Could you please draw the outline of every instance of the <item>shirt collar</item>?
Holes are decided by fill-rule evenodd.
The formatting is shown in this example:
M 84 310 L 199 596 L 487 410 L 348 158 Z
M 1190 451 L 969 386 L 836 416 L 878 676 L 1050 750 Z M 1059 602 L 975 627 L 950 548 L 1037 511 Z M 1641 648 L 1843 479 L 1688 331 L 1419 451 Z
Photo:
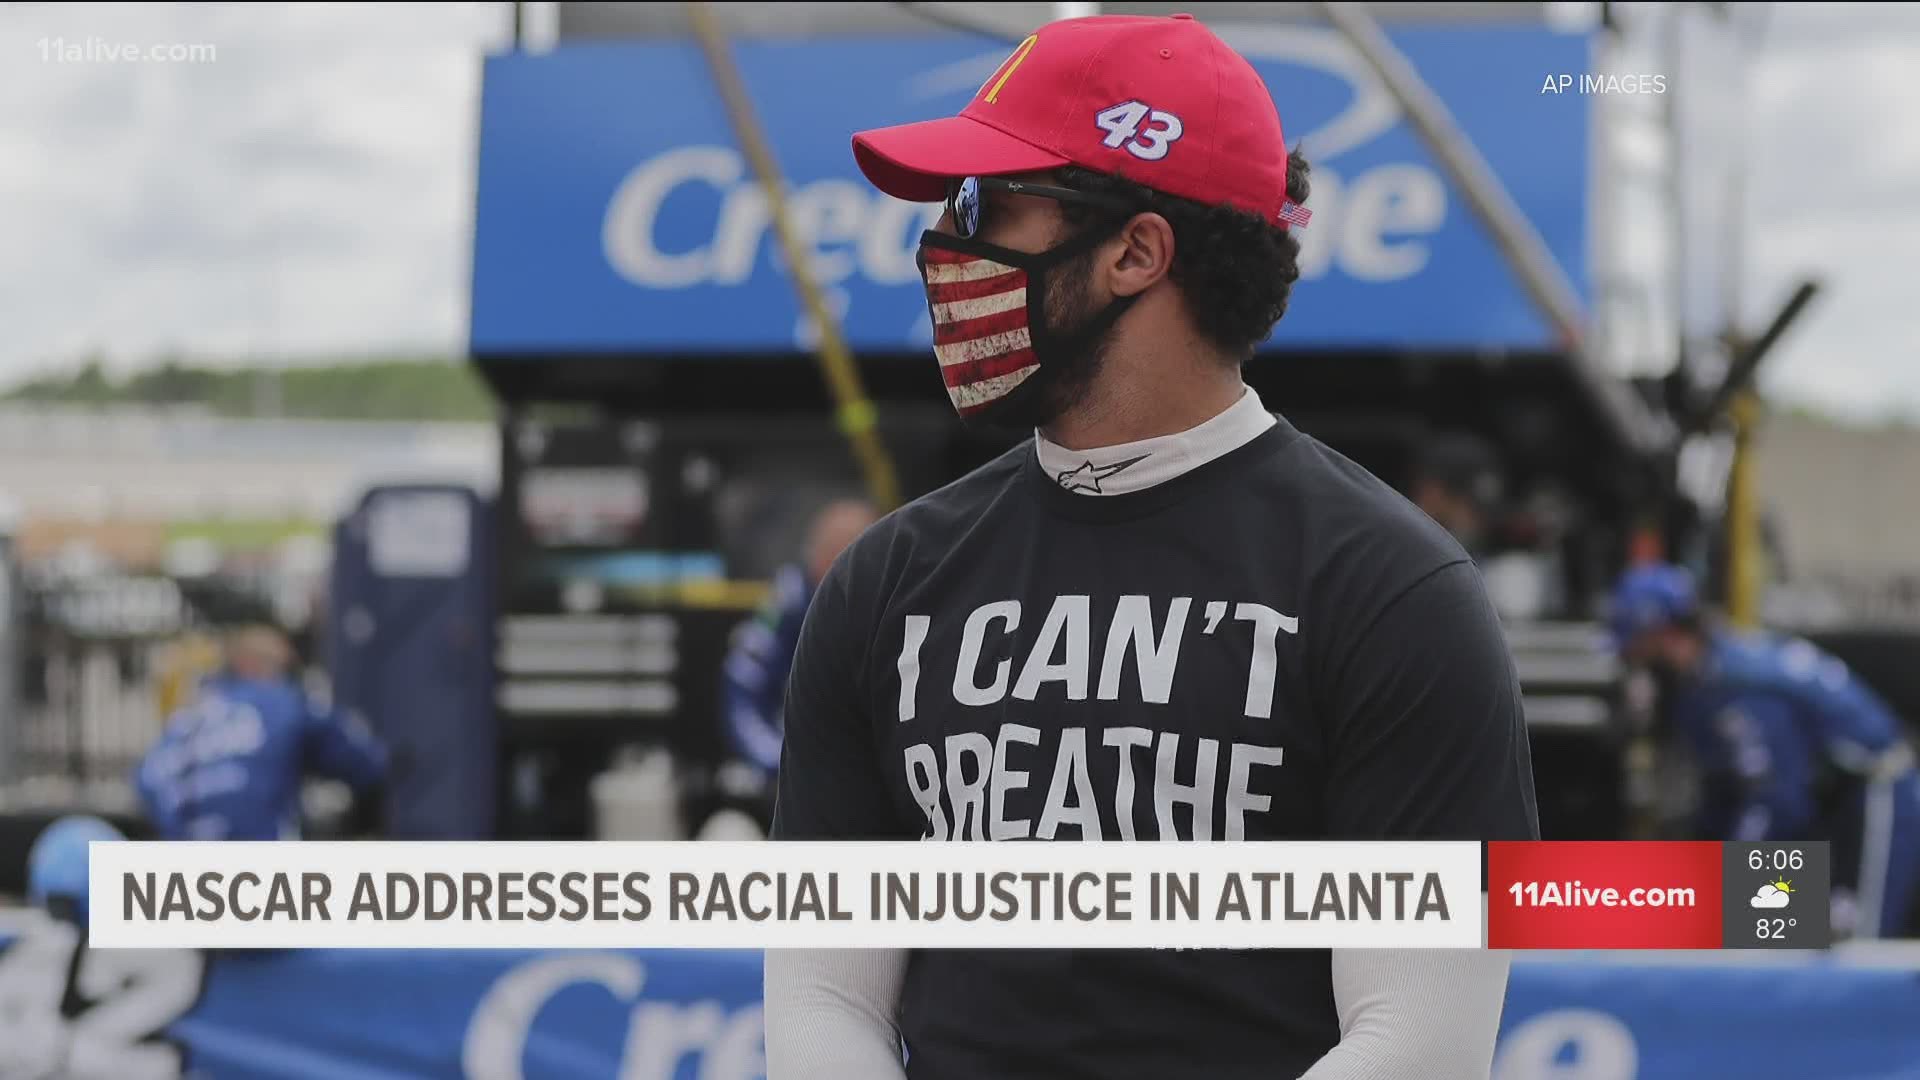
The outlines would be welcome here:
M 1247 444 L 1277 423 L 1251 386 L 1246 388 L 1237 402 L 1214 417 L 1184 432 L 1089 450 L 1071 450 L 1052 442 L 1036 431 L 1035 438 L 1037 461 L 1046 474 L 1067 491 L 1087 495 L 1113 495 L 1144 490 L 1179 476 Z

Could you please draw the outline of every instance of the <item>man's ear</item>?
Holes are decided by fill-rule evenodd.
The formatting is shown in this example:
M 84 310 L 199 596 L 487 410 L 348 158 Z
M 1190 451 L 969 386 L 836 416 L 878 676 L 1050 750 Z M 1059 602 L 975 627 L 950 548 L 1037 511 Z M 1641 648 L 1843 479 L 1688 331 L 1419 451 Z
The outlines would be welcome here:
M 1162 216 L 1151 211 L 1134 215 L 1116 236 L 1107 265 L 1110 289 L 1117 296 L 1133 296 L 1144 292 L 1169 274 L 1175 253 L 1175 240 L 1171 224 Z

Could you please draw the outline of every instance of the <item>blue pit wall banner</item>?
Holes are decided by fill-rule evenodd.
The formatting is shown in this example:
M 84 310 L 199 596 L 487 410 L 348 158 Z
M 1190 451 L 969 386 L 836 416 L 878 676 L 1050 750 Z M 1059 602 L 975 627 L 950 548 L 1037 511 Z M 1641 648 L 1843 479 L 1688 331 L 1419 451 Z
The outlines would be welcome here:
M 693 42 L 571 44 L 546 53 L 492 56 L 484 68 L 469 349 L 476 357 L 801 355 L 817 338 L 786 274 L 763 191 L 735 139 L 702 54 Z M 1225 24 L 1216 29 L 1256 66 L 1277 101 L 1289 145 L 1303 150 L 1313 168 L 1300 285 L 1271 347 L 1293 349 L 1551 350 L 1557 342 L 1477 218 L 1359 56 L 1329 27 Z M 849 141 L 855 130 L 958 113 L 1009 52 L 1010 45 L 980 37 L 948 35 L 734 42 L 733 54 L 785 178 L 791 212 L 850 346 L 859 352 L 919 354 L 930 348 L 930 331 L 915 260 L 918 239 L 940 208 L 899 202 L 872 190 L 854 164 Z M 1521 23 L 1397 28 L 1389 35 L 1454 115 L 1586 300 L 1591 296 L 1587 248 L 1593 99 L 1559 87 L 1558 76 L 1591 72 L 1592 37 Z
M 0 1078 L 7 1080 L 359 1080 L 761 1080 L 765 1074 L 760 954 L 752 952 L 640 951 L 305 951 L 209 954 L 175 950 L 86 950 L 75 968 L 76 930 L 31 912 L 0 912 Z M 1920 1080 L 1920 945 L 1844 948 L 1833 953 L 1651 954 L 1517 954 L 1491 1080 L 1686 1080 L 1755 1076 L 1828 1080 Z M 77 992 L 61 1014 L 68 978 Z

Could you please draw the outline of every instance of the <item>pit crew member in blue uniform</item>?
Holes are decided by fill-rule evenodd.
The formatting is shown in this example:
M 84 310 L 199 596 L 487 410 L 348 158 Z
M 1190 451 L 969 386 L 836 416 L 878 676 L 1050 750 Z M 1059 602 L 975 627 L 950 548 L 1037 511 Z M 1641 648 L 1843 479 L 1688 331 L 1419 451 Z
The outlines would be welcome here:
M 1801 638 L 1725 627 L 1708 616 L 1689 572 L 1672 565 L 1646 565 L 1627 571 L 1615 588 L 1611 613 L 1613 637 L 1626 660 L 1647 666 L 1662 684 L 1668 715 L 1695 755 L 1704 779 L 1699 829 L 1709 838 L 1741 841 L 1826 840 L 1831 843 L 1836 904 L 1834 933 L 1871 938 L 1911 934 L 1920 898 L 1920 771 L 1898 715 L 1840 661 Z

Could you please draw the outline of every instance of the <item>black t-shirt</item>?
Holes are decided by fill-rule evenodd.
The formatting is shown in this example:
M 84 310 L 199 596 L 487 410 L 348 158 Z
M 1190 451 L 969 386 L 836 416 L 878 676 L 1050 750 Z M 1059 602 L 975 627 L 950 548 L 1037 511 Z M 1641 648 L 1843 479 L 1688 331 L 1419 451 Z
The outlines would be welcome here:
M 1452 538 L 1384 483 L 1284 421 L 1238 449 L 1160 485 L 1119 495 L 1069 493 L 1041 471 L 1031 442 L 883 519 L 841 557 L 812 600 L 790 676 L 774 835 L 781 839 L 1537 839 L 1537 819 L 1520 692 L 1503 633 L 1474 566 Z M 921 952 L 911 958 L 900 1009 L 911 1080 L 1243 1080 L 1300 1075 L 1340 1040 L 1327 950 L 985 950 Z

